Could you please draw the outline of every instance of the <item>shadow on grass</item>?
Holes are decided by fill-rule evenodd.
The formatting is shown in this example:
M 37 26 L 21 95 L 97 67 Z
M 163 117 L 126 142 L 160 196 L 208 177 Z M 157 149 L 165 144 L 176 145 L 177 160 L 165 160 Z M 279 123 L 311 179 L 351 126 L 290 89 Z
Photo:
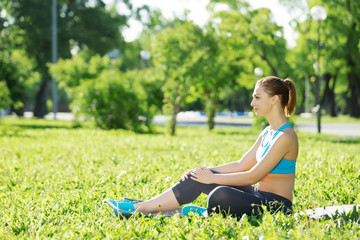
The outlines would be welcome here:
M 258 130 L 248 127 L 250 128 L 244 128 L 240 127 L 242 128 L 232 128 L 226 129 L 222 128 L 218 130 L 216 129 L 214 129 L 214 133 L 215 133 L 219 135 L 241 135 L 254 134 L 256 135 L 260 133 L 262 131 L 256 131 Z
M 156 130 L 153 130 L 149 131 L 135 131 L 134 133 L 142 135 L 163 135 L 167 134 L 163 131 Z
M 70 125 L 69 126 L 63 125 L 59 125 L 41 124 L 11 124 L 11 126 L 16 127 L 22 129 L 38 129 L 42 130 L 47 129 L 74 129 L 74 127 Z
M 332 143 L 350 144 L 359 144 L 360 142 L 360 138 L 351 138 L 347 139 L 343 139 L 331 140 Z
M 36 136 L 31 135 L 27 134 L 24 134 L 23 129 L 21 130 L 17 129 L 15 130 L 0 130 L 0 137 L 13 137 L 30 138 L 34 138 L 35 140 Z
M 318 136 L 314 134 L 308 135 L 310 134 L 304 134 L 306 135 L 301 135 L 300 134 L 299 139 L 305 139 L 315 141 L 319 141 L 332 143 L 349 144 L 359 144 L 360 142 L 360 137 L 347 137 L 343 136 L 325 135 L 318 135 Z

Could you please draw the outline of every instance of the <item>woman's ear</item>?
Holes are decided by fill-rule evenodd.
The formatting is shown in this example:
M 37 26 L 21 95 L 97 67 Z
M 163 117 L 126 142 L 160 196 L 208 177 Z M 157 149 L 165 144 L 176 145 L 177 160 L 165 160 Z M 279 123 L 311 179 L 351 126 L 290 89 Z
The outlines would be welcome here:
M 279 103 L 280 97 L 278 95 L 274 95 L 272 98 L 272 104 L 275 105 L 278 101 Z

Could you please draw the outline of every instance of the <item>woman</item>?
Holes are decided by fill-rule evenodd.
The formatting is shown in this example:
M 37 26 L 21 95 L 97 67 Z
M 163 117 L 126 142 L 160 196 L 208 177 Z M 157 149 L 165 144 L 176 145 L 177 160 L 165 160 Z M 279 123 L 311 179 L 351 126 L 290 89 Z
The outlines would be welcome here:
M 265 206 L 272 213 L 279 211 L 289 214 L 292 210 L 292 205 L 295 175 L 295 165 L 298 154 L 298 143 L 297 136 L 287 119 L 294 111 L 296 103 L 296 92 L 294 84 L 290 79 L 283 80 L 277 77 L 271 76 L 261 79 L 256 83 L 251 104 L 254 109 L 256 116 L 265 116 L 270 125 L 264 129 L 248 152 L 238 161 L 215 167 L 209 168 L 203 166 L 187 171 L 175 185 L 155 198 L 142 202 L 133 202 L 129 200 L 125 200 L 118 202 L 110 199 L 106 201 L 115 209 L 115 213 L 130 213 L 135 211 L 144 214 L 168 211 L 193 201 L 202 193 L 208 194 L 207 209 L 194 206 L 187 206 L 183 208 L 183 214 L 188 215 L 189 211 L 202 215 L 205 211 L 209 214 L 216 212 L 236 216 L 260 214 L 263 210 L 261 205 Z M 257 187 L 251 186 L 258 183 Z

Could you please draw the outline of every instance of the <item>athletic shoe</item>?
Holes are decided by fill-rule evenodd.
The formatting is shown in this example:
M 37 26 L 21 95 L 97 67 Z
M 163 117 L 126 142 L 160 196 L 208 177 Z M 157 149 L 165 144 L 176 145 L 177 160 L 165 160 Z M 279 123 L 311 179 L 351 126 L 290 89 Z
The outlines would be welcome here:
M 124 200 L 118 202 L 114 200 L 110 199 L 107 199 L 106 202 L 113 208 L 115 216 L 118 217 L 118 214 L 120 214 L 126 217 L 130 217 L 135 211 L 133 204 L 139 201 L 132 201 L 128 199 L 124 199 Z M 138 212 L 140 216 L 148 216 L 148 214 Z
M 203 216 L 203 213 L 207 211 L 207 209 L 205 208 L 193 205 L 189 205 L 182 208 L 182 214 L 188 217 L 189 217 L 189 213 L 192 212 L 192 213 L 197 214 L 201 216 Z
M 115 216 L 118 217 L 118 214 L 120 214 L 126 217 L 130 217 L 135 210 L 135 209 L 132 203 L 133 202 L 131 202 L 127 200 L 118 202 L 112 199 L 107 199 L 106 202 L 113 208 Z
M 138 200 L 132 199 L 126 198 L 123 199 L 117 202 L 120 203 L 134 203 L 132 204 L 140 202 L 142 201 Z

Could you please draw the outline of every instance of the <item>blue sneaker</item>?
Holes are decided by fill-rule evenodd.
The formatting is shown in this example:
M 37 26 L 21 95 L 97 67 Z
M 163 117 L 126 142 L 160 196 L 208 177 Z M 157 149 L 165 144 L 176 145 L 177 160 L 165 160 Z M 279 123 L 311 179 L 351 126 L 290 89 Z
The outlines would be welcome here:
M 132 204 L 136 203 L 141 202 L 140 200 L 131 199 L 127 198 L 123 198 L 125 199 L 118 201 L 118 203 L 134 203 Z
M 118 217 L 118 214 L 120 214 L 126 217 L 130 217 L 135 210 L 135 209 L 132 202 L 128 200 L 118 202 L 112 199 L 107 199 L 106 202 L 113 208 L 115 216 Z
M 192 213 L 197 214 L 201 216 L 203 216 L 203 213 L 207 211 L 207 209 L 205 208 L 193 205 L 189 205 L 182 208 L 182 214 L 188 217 L 189 217 L 189 213 L 192 212 Z
M 107 199 L 106 201 L 113 209 L 115 215 L 117 218 L 119 213 L 120 214 L 126 217 L 130 217 L 135 211 L 133 204 L 140 201 L 134 200 L 136 201 L 134 201 L 127 199 L 122 200 L 118 202 L 112 199 Z M 148 216 L 148 214 L 142 213 L 139 212 L 139 215 L 142 216 Z

